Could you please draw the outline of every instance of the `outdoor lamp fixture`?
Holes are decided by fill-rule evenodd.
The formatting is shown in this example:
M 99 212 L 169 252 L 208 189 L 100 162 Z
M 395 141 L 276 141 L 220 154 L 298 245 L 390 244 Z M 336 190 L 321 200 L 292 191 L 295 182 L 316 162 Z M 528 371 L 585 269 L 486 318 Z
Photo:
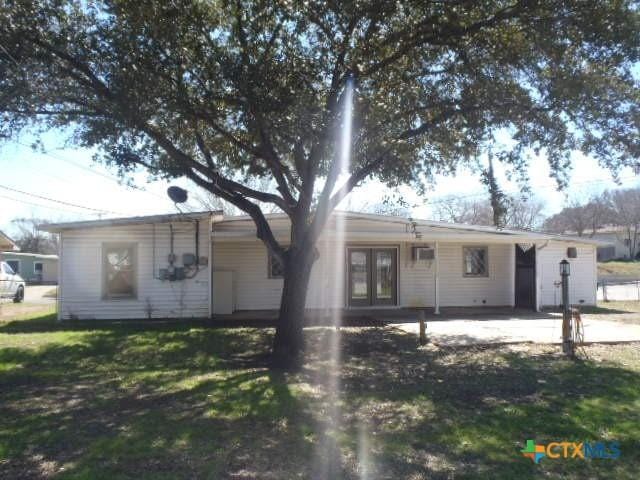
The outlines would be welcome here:
M 569 276 L 570 274 L 570 263 L 565 259 L 564 259 L 559 263 L 560 271 L 560 275 L 563 276 Z

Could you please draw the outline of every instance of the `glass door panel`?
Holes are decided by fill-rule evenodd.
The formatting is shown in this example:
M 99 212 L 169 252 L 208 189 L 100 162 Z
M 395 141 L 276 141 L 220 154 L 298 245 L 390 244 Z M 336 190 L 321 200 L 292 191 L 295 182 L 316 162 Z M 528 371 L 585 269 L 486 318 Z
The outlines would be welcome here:
M 396 249 L 373 249 L 373 255 L 375 266 L 373 273 L 375 289 L 373 293 L 372 304 L 384 305 L 385 304 L 392 305 L 396 303 Z
M 349 305 L 369 305 L 371 296 L 370 273 L 370 253 L 369 249 L 349 249 L 348 253 L 349 265 Z

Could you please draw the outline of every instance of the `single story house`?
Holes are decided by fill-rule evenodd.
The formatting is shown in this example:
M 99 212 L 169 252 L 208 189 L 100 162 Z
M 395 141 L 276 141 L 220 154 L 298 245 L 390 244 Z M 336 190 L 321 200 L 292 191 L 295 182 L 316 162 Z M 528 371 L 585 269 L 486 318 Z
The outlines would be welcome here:
M 10 237 L 0 230 L 0 252 L 7 251 L 19 251 L 19 247 L 17 245 Z
M 413 308 L 432 308 L 437 314 L 441 307 L 508 306 L 538 310 L 546 306 L 557 306 L 561 302 L 559 262 L 565 258 L 571 263 L 570 300 L 572 304 L 594 305 L 596 301 L 596 249 L 600 242 L 590 239 L 378 215 L 335 211 L 317 244 L 321 256 L 313 268 L 307 299 L 308 309 Z M 240 311 L 278 309 L 283 284 L 281 267 L 255 235 L 255 226 L 248 216 L 224 216 L 220 211 L 87 221 L 44 225 L 41 229 L 60 234 L 59 318 L 94 319 L 185 317 L 208 317 Z M 285 244 L 289 236 L 289 221 L 285 214 L 269 214 L 267 218 L 277 239 Z
M 0 253 L 1 259 L 11 266 L 14 272 L 19 274 L 26 282 L 33 284 L 50 284 L 55 285 L 58 281 L 58 256 L 41 254 L 16 252 L 7 252 Z
M 582 234 L 592 239 L 599 240 L 603 245 L 597 248 L 598 261 L 606 261 L 616 259 L 631 259 L 636 257 L 640 248 L 640 234 L 636 235 L 633 231 L 629 234 L 625 228 L 620 226 L 605 226 L 594 231 L 587 231 Z

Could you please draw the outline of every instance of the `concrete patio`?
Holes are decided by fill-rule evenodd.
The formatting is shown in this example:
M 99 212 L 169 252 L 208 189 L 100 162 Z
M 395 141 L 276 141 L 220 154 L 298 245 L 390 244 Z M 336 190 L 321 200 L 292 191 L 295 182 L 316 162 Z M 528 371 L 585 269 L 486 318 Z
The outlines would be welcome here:
M 417 336 L 419 330 L 418 317 L 424 312 L 427 324 L 427 334 L 430 342 L 445 345 L 462 345 L 528 342 L 552 344 L 561 343 L 561 313 L 554 311 L 536 312 L 529 310 L 506 307 L 486 307 L 482 308 L 443 308 L 439 315 L 435 315 L 432 309 L 347 309 L 340 312 L 343 326 L 379 326 L 388 325 Z M 640 321 L 638 313 L 627 313 L 604 309 L 598 313 L 582 313 L 586 343 L 640 342 Z M 222 325 L 272 326 L 276 324 L 277 310 L 263 310 L 261 311 L 239 311 L 229 315 L 217 315 L 213 321 Z M 307 325 L 331 325 L 335 312 L 324 310 L 309 310 L 305 318 Z
M 427 319 L 427 335 L 430 342 L 443 345 L 463 345 L 509 343 L 525 342 L 554 344 L 561 343 L 562 323 L 562 317 L 560 313 L 540 314 L 540 318 L 524 318 L 515 317 L 504 319 L 481 318 L 446 320 Z M 585 343 L 608 343 L 640 341 L 640 324 L 625 323 L 594 318 L 589 315 L 582 315 Z M 419 324 L 415 322 L 393 323 L 395 327 L 411 334 L 418 335 Z

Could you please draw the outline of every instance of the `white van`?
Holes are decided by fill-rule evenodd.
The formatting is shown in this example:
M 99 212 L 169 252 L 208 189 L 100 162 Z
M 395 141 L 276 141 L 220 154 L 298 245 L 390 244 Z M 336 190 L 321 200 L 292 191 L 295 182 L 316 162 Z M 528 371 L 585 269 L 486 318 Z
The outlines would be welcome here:
M 17 303 L 21 302 L 24 298 L 25 286 L 25 281 L 20 275 L 14 272 L 10 265 L 5 262 L 0 262 L 0 298 L 13 298 L 13 301 Z

